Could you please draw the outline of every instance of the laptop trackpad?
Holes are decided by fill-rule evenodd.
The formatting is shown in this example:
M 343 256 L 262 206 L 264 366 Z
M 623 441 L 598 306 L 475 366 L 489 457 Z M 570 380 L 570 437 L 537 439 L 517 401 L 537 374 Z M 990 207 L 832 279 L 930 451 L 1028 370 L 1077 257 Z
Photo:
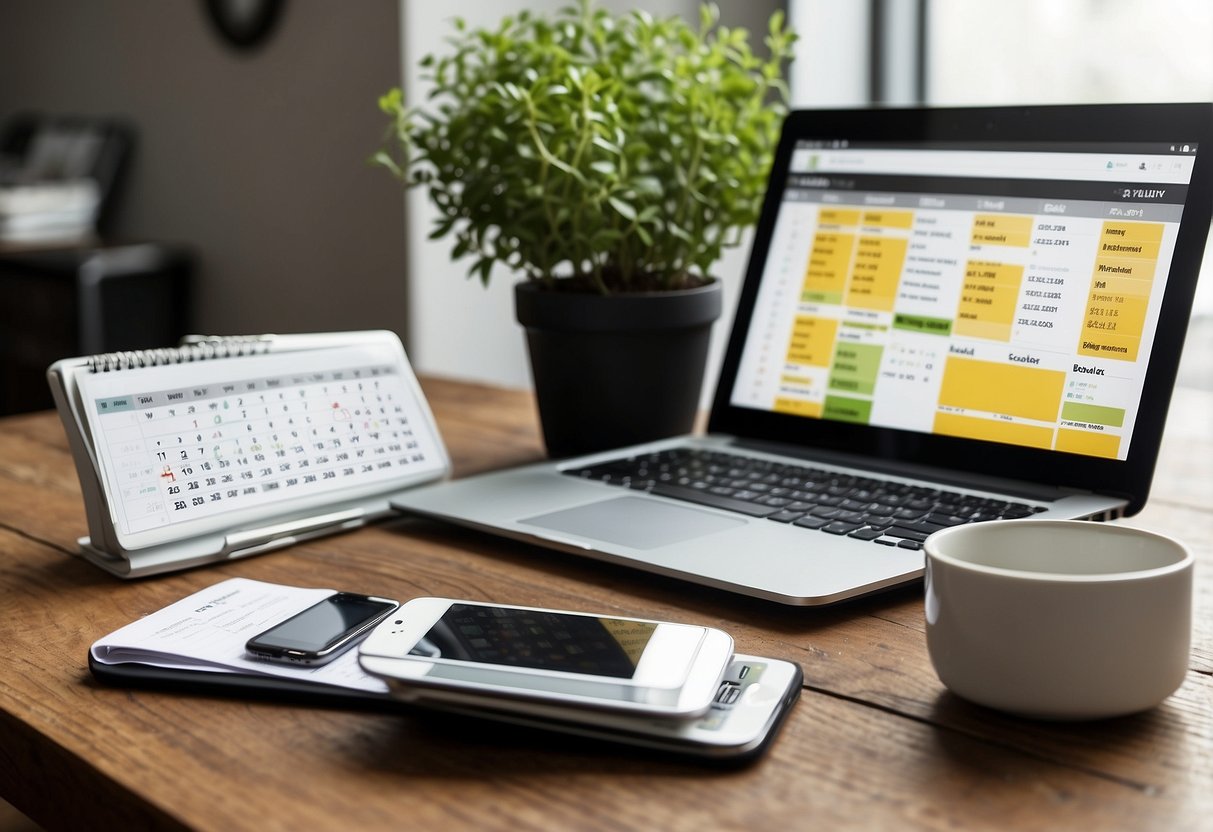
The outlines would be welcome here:
M 594 540 L 604 541 L 643 550 L 650 549 L 715 533 L 745 524 L 747 520 L 723 517 L 693 508 L 685 508 L 636 497 L 621 497 L 523 519 L 518 522 Z

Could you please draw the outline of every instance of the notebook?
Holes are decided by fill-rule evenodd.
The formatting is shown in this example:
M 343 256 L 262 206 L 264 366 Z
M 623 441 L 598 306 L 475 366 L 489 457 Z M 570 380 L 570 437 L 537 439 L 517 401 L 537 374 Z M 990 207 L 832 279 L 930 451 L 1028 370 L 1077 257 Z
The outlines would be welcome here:
M 80 539 L 81 555 L 115 575 L 131 578 L 257 554 L 312 537 L 349 529 L 392 513 L 387 500 L 403 488 L 444 476 L 451 467 L 442 440 L 397 335 L 387 331 L 216 338 L 191 337 L 181 347 L 70 358 L 56 362 L 47 370 L 50 386 L 73 453 L 85 505 L 89 536 Z
M 1213 174 L 1213 105 L 1197 104 L 793 112 L 783 128 L 705 435 L 680 437 L 580 459 L 544 463 L 425 487 L 394 499 L 399 509 L 751 596 L 797 605 L 827 604 L 904 584 L 923 575 L 922 540 L 947 525 L 1009 517 L 1109 519 L 1139 511 L 1147 499 L 1209 225 Z

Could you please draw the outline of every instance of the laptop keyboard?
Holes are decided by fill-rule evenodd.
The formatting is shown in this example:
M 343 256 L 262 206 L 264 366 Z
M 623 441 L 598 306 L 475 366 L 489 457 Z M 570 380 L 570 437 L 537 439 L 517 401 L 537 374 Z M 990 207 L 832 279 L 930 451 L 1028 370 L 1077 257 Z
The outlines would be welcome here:
M 945 527 L 989 520 L 1020 518 L 1044 511 L 1042 507 L 814 468 L 807 465 L 782 463 L 725 452 L 690 448 L 675 448 L 564 471 L 565 474 L 828 533 L 909 549 L 920 549 L 928 535 Z

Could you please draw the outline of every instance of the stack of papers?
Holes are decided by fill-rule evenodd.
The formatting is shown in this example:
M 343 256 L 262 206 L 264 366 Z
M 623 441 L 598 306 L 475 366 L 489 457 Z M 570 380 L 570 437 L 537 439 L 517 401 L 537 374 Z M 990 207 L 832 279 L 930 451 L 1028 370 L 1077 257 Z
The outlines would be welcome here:
M 307 667 L 273 663 L 248 656 L 244 648 L 250 638 L 336 593 L 331 589 L 292 587 L 234 577 L 194 594 L 103 637 L 89 649 L 95 662 L 107 665 L 131 663 L 182 670 L 277 677 L 374 693 L 387 693 L 386 683 L 363 672 L 357 661 L 357 649 L 351 649 L 326 665 Z
M 94 231 L 100 200 L 98 184 L 92 178 L 13 185 L 0 187 L 0 242 L 27 242 L 88 236 Z

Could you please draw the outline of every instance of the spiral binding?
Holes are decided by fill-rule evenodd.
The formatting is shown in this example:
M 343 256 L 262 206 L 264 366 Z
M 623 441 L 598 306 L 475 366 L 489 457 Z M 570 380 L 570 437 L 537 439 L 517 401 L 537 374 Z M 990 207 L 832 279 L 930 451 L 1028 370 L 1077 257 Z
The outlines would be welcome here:
M 88 358 L 88 373 L 114 372 L 139 368 L 245 356 L 268 352 L 272 340 L 264 336 L 226 336 L 205 338 L 178 347 L 114 352 L 95 355 Z

